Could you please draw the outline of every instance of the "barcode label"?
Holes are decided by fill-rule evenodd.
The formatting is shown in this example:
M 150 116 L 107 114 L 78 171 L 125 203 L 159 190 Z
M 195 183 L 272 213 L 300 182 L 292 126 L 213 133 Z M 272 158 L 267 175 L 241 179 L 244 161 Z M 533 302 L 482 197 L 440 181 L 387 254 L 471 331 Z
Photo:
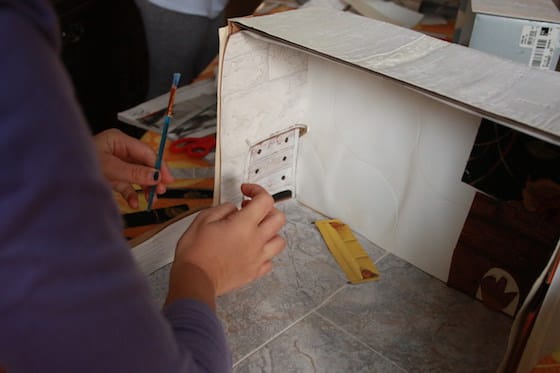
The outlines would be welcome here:
M 558 43 L 560 39 L 560 27 L 538 26 L 524 26 L 522 32 L 520 39 L 520 46 L 532 48 L 531 54 L 528 65 L 533 68 L 546 69 L 550 69 L 554 67 L 555 63 L 553 59 L 555 52 L 560 46 Z
M 531 64 L 531 67 L 535 67 L 540 68 L 542 64 L 545 59 L 545 49 L 547 44 L 547 40 L 538 39 L 536 43 L 535 48 L 533 52 Z

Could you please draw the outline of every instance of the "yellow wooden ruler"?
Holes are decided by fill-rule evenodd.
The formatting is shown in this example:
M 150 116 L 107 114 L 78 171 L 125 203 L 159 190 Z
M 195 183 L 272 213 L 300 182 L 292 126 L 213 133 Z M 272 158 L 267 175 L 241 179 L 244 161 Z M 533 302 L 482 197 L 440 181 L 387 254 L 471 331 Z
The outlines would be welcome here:
M 337 219 L 329 219 L 317 221 L 315 223 L 333 256 L 345 273 L 349 281 L 354 284 L 377 280 L 381 277 L 375 265 L 371 260 L 348 226 Z

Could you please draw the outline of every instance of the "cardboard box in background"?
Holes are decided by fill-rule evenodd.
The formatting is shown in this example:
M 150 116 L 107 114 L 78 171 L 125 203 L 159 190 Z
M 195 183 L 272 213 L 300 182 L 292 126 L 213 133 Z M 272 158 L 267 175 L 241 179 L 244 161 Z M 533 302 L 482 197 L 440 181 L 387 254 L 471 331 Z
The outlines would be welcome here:
M 552 70 L 558 70 L 558 65 L 560 54 L 560 11 L 551 0 L 474 0 L 470 1 L 464 0 L 458 15 L 458 27 L 455 37 L 455 42 L 492 54 L 536 68 Z

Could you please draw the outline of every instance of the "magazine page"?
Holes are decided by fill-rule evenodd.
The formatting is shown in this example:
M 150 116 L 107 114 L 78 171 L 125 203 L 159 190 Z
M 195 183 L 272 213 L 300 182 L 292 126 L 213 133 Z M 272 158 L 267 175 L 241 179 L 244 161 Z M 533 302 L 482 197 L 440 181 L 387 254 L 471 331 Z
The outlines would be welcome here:
M 168 138 L 174 140 L 186 137 L 200 137 L 207 136 L 216 132 L 216 107 L 217 103 L 216 96 L 216 84 L 214 79 L 202 80 L 179 88 L 176 94 L 172 120 L 169 127 Z M 163 126 L 169 98 L 169 94 L 167 93 L 125 111 L 118 113 L 118 119 L 123 122 L 150 131 L 161 133 Z

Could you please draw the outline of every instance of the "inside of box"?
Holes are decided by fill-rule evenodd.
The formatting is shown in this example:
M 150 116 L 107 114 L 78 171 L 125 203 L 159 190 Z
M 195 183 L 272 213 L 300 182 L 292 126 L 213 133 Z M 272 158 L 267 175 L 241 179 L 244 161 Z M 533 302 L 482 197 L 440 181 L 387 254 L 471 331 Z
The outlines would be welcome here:
M 253 145 L 297 124 L 305 124 L 308 132 L 299 138 L 293 196 L 302 203 L 328 216 L 340 219 L 373 242 L 442 280 L 447 280 L 452 255 L 475 193 L 473 188 L 460 181 L 480 122 L 480 117 L 461 111 L 446 103 L 421 94 L 388 79 L 295 49 L 258 38 L 243 30 L 230 36 L 224 56 L 221 80 L 220 146 L 221 158 L 220 200 L 240 200 L 239 184 L 247 180 L 250 150 Z

